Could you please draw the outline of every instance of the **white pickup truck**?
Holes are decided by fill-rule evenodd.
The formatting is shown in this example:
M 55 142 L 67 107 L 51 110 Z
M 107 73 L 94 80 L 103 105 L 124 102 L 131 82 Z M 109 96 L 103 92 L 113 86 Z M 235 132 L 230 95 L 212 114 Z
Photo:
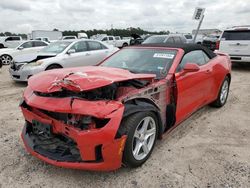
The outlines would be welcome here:
M 23 41 L 21 36 L 3 36 L 5 37 L 0 37 L 0 48 L 12 48 L 14 45 L 14 47 L 17 46 L 23 42 Z
M 126 39 L 121 39 L 121 37 L 119 36 L 101 36 L 103 37 L 99 38 L 99 40 L 106 43 L 114 46 L 120 48 L 127 46 L 130 44 L 130 40 L 132 40 L 128 38 Z

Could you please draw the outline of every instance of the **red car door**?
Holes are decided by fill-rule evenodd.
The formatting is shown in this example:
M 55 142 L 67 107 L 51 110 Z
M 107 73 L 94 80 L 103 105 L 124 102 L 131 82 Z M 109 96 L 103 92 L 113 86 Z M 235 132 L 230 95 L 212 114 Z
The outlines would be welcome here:
M 209 64 L 205 64 L 207 63 L 204 57 L 204 52 L 200 50 L 196 50 L 188 53 L 184 56 L 180 64 L 177 69 L 175 76 L 177 87 L 177 97 L 176 120 L 176 124 L 182 121 L 190 115 L 195 111 L 202 106 L 206 104 L 209 98 L 209 93 L 212 87 L 213 82 L 212 82 L 212 70 Z M 199 70 L 193 72 L 189 72 L 183 73 L 183 67 L 188 63 L 193 63 L 199 65 Z

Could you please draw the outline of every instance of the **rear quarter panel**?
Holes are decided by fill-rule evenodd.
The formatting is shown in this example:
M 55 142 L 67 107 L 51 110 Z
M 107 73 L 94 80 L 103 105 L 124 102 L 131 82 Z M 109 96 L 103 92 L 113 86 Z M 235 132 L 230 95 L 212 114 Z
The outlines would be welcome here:
M 214 100 L 217 98 L 218 94 L 219 91 L 223 81 L 228 74 L 232 75 L 231 74 L 231 62 L 229 56 L 225 54 L 219 53 L 215 58 L 211 59 L 209 63 L 211 64 L 212 72 L 212 79 L 214 83 L 213 84 L 212 100 Z

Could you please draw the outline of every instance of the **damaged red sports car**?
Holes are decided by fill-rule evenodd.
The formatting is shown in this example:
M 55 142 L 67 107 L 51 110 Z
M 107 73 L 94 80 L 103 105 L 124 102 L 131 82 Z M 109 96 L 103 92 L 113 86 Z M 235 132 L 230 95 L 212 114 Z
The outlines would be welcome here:
M 184 44 L 180 45 L 158 44 L 151 44 L 125 48 L 112 55 L 97 66 L 51 70 L 32 76 L 29 81 L 20 105 L 25 119 L 25 125 L 22 132 L 22 138 L 28 152 L 40 159 L 57 166 L 89 170 L 115 170 L 122 166 L 136 167 L 142 165 L 149 157 L 153 150 L 157 138 L 162 138 L 163 134 L 169 132 L 198 109 L 207 104 L 217 107 L 223 106 L 227 100 L 231 77 L 231 62 L 227 55 L 221 54 L 215 54 L 209 50 L 199 45 Z

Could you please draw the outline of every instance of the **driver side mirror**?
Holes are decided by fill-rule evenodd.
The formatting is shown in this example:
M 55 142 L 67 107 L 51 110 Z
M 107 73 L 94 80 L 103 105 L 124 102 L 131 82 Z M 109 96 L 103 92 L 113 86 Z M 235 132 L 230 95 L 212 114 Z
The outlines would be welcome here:
M 25 47 L 22 46 L 18 47 L 18 50 L 23 50 L 24 48 Z
M 77 51 L 74 49 L 69 49 L 67 52 L 68 55 L 75 53 Z
M 186 64 L 183 69 L 182 74 L 182 75 L 186 73 L 193 72 L 197 72 L 201 69 L 200 68 L 197 64 L 193 63 L 186 63 Z

